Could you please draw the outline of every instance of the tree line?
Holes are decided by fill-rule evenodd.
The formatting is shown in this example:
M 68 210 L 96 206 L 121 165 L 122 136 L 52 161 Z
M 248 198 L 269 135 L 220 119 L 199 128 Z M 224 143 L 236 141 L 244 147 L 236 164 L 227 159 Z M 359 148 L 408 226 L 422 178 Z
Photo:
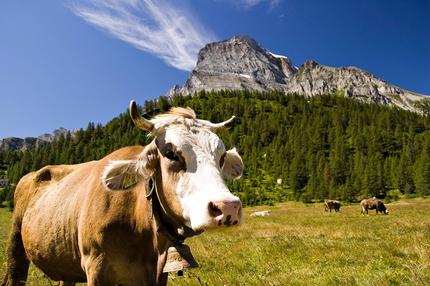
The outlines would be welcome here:
M 334 199 L 345 201 L 354 201 L 367 197 L 378 197 L 390 200 L 400 195 L 415 196 L 430 196 L 430 117 L 396 108 L 373 104 L 366 104 L 334 95 L 321 95 L 310 97 L 280 92 L 222 91 L 202 91 L 190 96 L 176 96 L 172 100 L 162 97 L 144 103 L 143 110 L 147 118 L 168 111 L 171 106 L 188 106 L 195 110 L 197 117 L 215 122 L 221 122 L 235 115 L 238 119 L 234 128 L 220 135 L 228 148 L 236 147 L 245 164 L 245 172 L 241 180 L 226 181 L 232 191 L 240 197 L 245 206 L 268 204 L 292 200 L 307 202 Z M 25 151 L 0 151 L 0 176 L 9 178 L 13 186 L 0 192 L 0 201 L 11 201 L 14 186 L 24 174 L 50 164 L 72 164 L 99 159 L 120 147 L 134 145 L 147 145 L 151 139 L 146 133 L 134 127 L 127 111 L 105 125 L 89 123 L 85 130 L 80 129 L 74 138 L 69 134 L 61 137 L 48 146 Z

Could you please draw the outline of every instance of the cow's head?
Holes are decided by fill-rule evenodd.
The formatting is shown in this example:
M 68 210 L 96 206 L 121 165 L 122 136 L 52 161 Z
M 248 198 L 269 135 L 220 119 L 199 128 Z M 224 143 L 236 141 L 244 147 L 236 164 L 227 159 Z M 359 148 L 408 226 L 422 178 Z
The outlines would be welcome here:
M 233 179 L 240 178 L 243 172 L 244 166 L 241 158 L 234 148 L 228 151 L 216 133 L 227 130 L 234 125 L 235 117 L 221 123 L 215 124 L 208 121 L 197 119 L 193 110 L 181 108 L 174 108 L 167 114 L 158 115 L 151 120 L 144 119 L 137 110 L 136 104 L 133 100 L 130 105 L 130 114 L 136 126 L 143 130 L 150 132 L 155 138 L 144 150 L 140 155 L 130 161 L 112 161 L 105 169 L 103 176 L 103 181 L 106 187 L 111 190 L 120 190 L 125 189 L 127 178 L 135 178 L 139 181 L 143 181 L 152 176 L 156 182 L 161 203 L 167 207 L 174 216 L 188 227 L 195 231 L 201 231 L 205 229 L 217 228 L 242 224 L 244 215 L 239 198 L 231 194 L 224 181 L 223 176 Z

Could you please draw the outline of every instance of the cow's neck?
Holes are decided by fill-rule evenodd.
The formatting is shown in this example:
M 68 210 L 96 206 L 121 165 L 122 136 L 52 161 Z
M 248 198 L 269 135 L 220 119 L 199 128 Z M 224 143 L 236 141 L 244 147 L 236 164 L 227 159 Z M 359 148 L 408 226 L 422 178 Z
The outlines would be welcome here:
M 161 233 L 165 236 L 171 241 L 173 245 L 177 245 L 183 243 L 186 238 L 202 233 L 193 230 L 184 224 L 174 219 L 174 214 L 169 213 L 169 209 L 163 204 L 160 198 L 160 189 L 155 182 L 154 178 L 150 177 L 148 180 L 146 187 L 147 191 L 147 199 L 151 201 L 152 207 L 152 214 L 157 224 L 157 232 Z

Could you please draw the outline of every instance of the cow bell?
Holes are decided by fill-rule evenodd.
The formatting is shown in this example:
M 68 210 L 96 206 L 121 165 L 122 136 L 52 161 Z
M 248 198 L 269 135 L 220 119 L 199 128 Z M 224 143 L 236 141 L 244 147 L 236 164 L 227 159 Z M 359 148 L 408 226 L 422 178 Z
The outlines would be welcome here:
M 166 262 L 163 271 L 164 273 L 173 272 L 178 272 L 180 275 L 184 269 L 198 268 L 197 262 L 194 259 L 191 253 L 189 246 L 184 244 L 180 244 L 169 247 Z

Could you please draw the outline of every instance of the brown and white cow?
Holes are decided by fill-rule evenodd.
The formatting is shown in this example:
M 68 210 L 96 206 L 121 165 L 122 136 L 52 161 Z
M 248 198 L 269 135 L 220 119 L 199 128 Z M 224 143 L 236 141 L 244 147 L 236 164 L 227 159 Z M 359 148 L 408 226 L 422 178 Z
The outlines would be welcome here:
M 261 217 L 270 216 L 271 213 L 270 210 L 265 210 L 263 211 L 257 211 L 250 214 L 251 217 L 259 216 Z
M 340 212 L 340 209 L 341 205 L 339 201 L 335 200 L 326 200 L 325 203 L 325 211 L 329 211 L 328 210 L 331 212 L 333 208 L 335 211 L 336 212 Z
M 364 215 L 368 215 L 368 210 L 372 210 L 375 209 L 377 215 L 379 211 L 382 214 L 388 215 L 388 211 L 383 203 L 375 198 L 373 199 L 366 199 L 362 200 L 360 204 L 361 206 L 361 213 Z
M 49 277 L 63 285 L 73 285 L 77 282 L 86 282 L 90 285 L 167 285 L 167 273 L 163 273 L 168 248 L 178 242 L 209 229 L 218 229 L 242 224 L 244 216 L 239 198 L 231 194 L 224 181 L 223 176 L 235 179 L 242 175 L 244 167 L 242 160 L 235 149 L 228 150 L 216 134 L 233 126 L 235 118 L 219 124 L 197 119 L 192 109 L 174 108 L 168 114 L 160 115 L 151 120 L 146 120 L 139 113 L 133 100 L 130 105 L 130 113 L 136 126 L 151 133 L 155 138 L 147 147 L 138 146 L 122 148 L 99 160 L 76 165 L 47 166 L 22 178 L 16 188 L 13 221 L 7 248 L 7 273 L 1 285 L 26 285 L 29 263 L 33 263 Z

